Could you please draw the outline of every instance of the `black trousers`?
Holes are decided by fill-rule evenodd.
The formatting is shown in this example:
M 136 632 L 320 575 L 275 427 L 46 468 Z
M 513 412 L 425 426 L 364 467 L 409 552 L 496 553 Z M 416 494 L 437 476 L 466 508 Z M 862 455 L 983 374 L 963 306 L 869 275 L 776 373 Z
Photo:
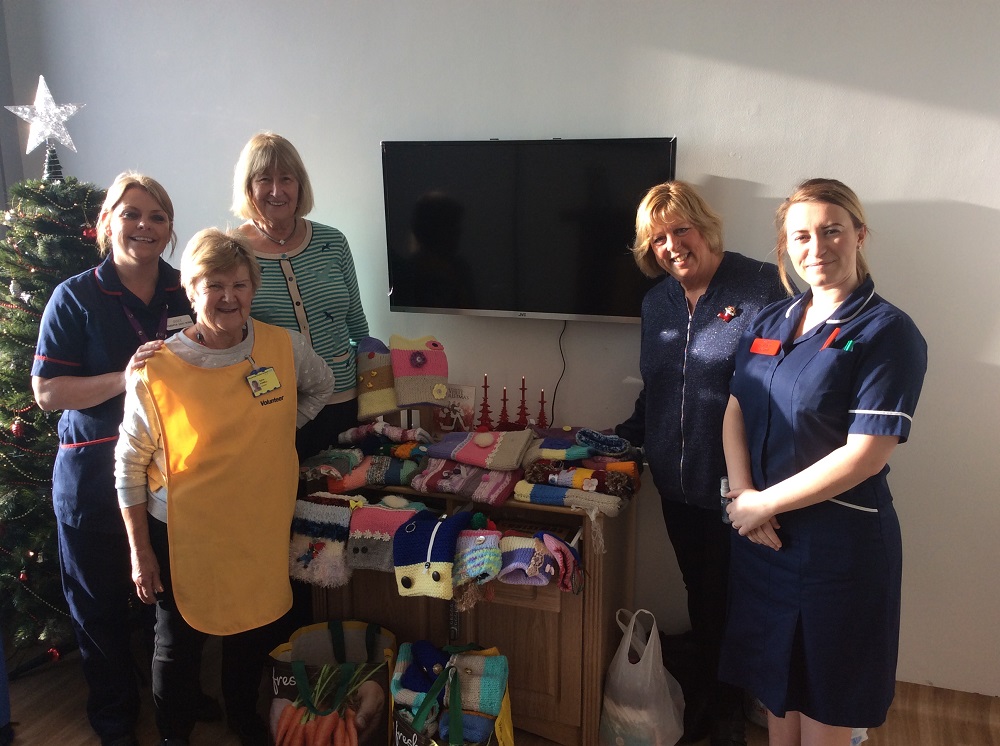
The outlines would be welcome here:
M 730 554 L 731 526 L 723 523 L 721 509 L 707 509 L 662 499 L 663 513 L 667 531 L 675 553 L 687 593 L 687 605 L 691 623 L 694 660 L 683 667 L 693 674 L 685 693 L 694 701 L 687 701 L 686 722 L 700 713 L 710 722 L 732 717 L 732 711 L 741 701 L 741 691 L 719 681 L 717 676 L 720 652 L 726 619 Z M 697 724 L 689 723 L 698 731 Z
M 174 598 L 170 572 L 167 525 L 149 516 L 149 529 L 152 546 L 159 563 L 164 592 L 158 596 L 156 612 L 155 643 L 152 666 L 152 686 L 156 723 L 162 738 L 188 738 L 195 724 L 197 708 L 201 694 L 200 679 L 203 645 L 208 636 L 188 625 L 178 610 Z M 262 627 L 222 637 L 222 691 L 228 720 L 231 726 L 257 718 L 257 703 L 263 670 L 270 650 L 287 638 L 288 626 L 287 616 Z

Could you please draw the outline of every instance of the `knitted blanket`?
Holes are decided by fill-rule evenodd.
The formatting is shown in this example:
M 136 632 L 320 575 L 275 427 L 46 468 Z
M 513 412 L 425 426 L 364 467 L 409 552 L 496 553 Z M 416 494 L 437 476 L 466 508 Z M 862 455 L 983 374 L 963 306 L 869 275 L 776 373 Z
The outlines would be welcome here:
M 576 507 L 586 511 L 595 510 L 610 517 L 616 517 L 627 502 L 621 498 L 614 496 L 596 492 L 589 492 L 573 488 L 539 484 L 533 484 L 521 479 L 514 487 L 514 499 L 523 502 L 571 507 Z

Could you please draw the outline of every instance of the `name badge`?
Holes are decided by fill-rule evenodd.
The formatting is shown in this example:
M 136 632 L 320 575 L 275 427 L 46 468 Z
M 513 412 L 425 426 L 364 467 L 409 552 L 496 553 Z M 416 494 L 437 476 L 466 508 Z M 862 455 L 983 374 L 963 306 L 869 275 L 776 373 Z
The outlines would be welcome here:
M 777 355 L 781 348 L 781 340 L 761 338 L 756 338 L 752 343 L 750 349 L 751 353 L 772 356 Z
M 193 319 L 188 315 L 181 315 L 177 316 L 169 317 L 167 321 L 167 331 L 175 331 L 187 328 L 193 325 Z
M 265 367 L 253 371 L 246 379 L 252 391 L 254 397 L 258 397 L 280 388 L 280 383 L 273 368 L 269 367 Z

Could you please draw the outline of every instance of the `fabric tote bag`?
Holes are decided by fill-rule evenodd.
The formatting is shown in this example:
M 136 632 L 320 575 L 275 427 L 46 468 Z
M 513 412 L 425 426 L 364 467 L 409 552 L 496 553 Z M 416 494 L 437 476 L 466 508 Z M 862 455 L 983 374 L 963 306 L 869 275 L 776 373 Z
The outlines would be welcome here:
M 384 746 L 390 734 L 390 714 L 389 677 L 394 661 L 396 642 L 394 634 L 378 625 L 359 621 L 332 621 L 301 627 L 286 642 L 272 650 L 265 675 L 269 699 L 268 716 L 271 743 L 275 746 L 352 743 L 361 746 Z

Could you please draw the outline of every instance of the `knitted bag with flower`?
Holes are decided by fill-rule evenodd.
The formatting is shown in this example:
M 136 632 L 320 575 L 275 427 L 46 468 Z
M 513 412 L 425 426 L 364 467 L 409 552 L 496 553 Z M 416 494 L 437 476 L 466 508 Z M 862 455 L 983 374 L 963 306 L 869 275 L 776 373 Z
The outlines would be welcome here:
M 434 404 L 442 402 L 447 395 L 448 367 L 444 346 L 432 336 L 427 336 L 417 339 L 407 339 L 398 335 L 391 335 L 390 340 L 390 353 L 397 403 L 400 408 L 423 404 Z

